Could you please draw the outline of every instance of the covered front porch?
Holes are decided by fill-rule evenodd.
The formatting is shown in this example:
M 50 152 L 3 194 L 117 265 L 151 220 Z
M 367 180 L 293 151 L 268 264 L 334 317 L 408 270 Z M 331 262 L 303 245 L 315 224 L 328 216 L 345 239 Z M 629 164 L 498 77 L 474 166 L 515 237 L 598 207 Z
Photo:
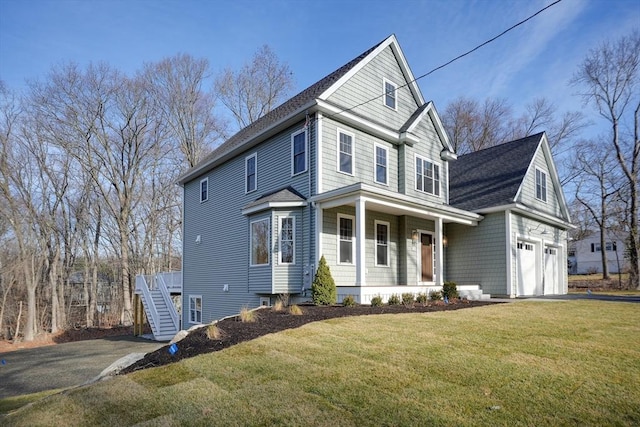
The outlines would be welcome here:
M 446 279 L 444 275 L 446 259 L 444 248 L 446 244 L 443 224 L 452 222 L 474 226 L 482 217 L 478 215 L 440 204 L 420 200 L 360 183 L 317 196 L 311 200 L 315 209 L 316 228 L 318 236 L 315 249 L 318 260 L 323 254 L 330 267 L 340 295 L 352 295 L 361 303 L 368 303 L 373 296 L 407 292 L 421 293 L 440 288 Z

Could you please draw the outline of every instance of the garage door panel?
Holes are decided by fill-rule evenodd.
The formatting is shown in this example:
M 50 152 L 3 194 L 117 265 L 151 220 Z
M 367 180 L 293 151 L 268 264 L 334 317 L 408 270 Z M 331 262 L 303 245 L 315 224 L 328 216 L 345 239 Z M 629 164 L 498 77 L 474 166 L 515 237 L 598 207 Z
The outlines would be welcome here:
M 518 241 L 517 244 L 517 291 L 518 295 L 537 295 L 537 282 L 535 254 L 535 245 L 532 243 L 524 241 Z
M 550 246 L 546 246 L 545 251 L 544 286 L 544 294 L 558 294 L 559 276 L 558 249 Z

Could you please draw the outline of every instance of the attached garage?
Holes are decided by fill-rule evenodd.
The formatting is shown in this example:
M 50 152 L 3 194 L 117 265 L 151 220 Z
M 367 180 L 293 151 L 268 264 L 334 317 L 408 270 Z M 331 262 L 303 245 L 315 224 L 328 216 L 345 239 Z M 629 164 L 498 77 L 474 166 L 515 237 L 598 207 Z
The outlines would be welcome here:
M 518 240 L 517 245 L 517 296 L 529 296 L 538 295 L 541 293 L 539 287 L 539 280 L 537 276 L 536 261 L 536 244 L 532 242 L 522 240 Z
M 559 251 L 557 247 L 545 245 L 544 254 L 544 295 L 553 294 L 558 294 L 559 293 Z

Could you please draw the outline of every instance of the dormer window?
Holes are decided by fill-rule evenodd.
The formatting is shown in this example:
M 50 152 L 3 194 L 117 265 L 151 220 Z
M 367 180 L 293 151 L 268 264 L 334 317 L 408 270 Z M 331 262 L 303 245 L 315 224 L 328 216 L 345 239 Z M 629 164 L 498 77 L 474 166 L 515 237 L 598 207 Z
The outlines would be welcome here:
M 384 105 L 394 110 L 397 110 L 397 85 L 394 83 L 386 79 L 383 80 L 384 101 Z
M 547 199 L 547 177 L 545 172 L 541 170 L 536 168 L 536 198 L 546 203 Z

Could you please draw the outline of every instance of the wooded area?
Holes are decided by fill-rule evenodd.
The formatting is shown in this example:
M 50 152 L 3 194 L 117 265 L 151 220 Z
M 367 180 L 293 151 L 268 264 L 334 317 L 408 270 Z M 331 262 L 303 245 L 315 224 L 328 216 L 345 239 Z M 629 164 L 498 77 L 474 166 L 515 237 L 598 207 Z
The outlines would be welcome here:
M 84 68 L 72 63 L 53 68 L 45 79 L 31 83 L 19 94 L 0 84 L 0 338 L 22 337 L 31 341 L 39 332 L 53 332 L 75 326 L 105 326 L 132 323 L 132 294 L 136 275 L 179 269 L 181 253 L 181 190 L 175 183 L 177 176 L 199 160 L 234 131 L 259 118 L 285 99 L 293 87 L 292 73 L 266 45 L 239 71 L 227 69 L 213 77 L 208 61 L 183 54 L 145 65 L 131 77 L 106 64 L 92 64 Z M 636 32 L 619 40 L 608 41 L 593 49 L 576 72 L 573 84 L 589 106 L 610 124 L 610 133 L 585 140 L 582 136 L 594 118 L 587 111 L 561 113 L 546 99 L 533 100 L 518 118 L 504 100 L 459 98 L 443 110 L 442 120 L 458 153 L 463 154 L 545 130 L 560 165 L 561 176 L 577 227 L 573 239 L 590 232 L 620 231 L 628 236 L 625 252 L 631 263 L 629 287 L 638 287 L 638 171 L 640 167 L 639 115 L 640 111 L 640 35 Z

